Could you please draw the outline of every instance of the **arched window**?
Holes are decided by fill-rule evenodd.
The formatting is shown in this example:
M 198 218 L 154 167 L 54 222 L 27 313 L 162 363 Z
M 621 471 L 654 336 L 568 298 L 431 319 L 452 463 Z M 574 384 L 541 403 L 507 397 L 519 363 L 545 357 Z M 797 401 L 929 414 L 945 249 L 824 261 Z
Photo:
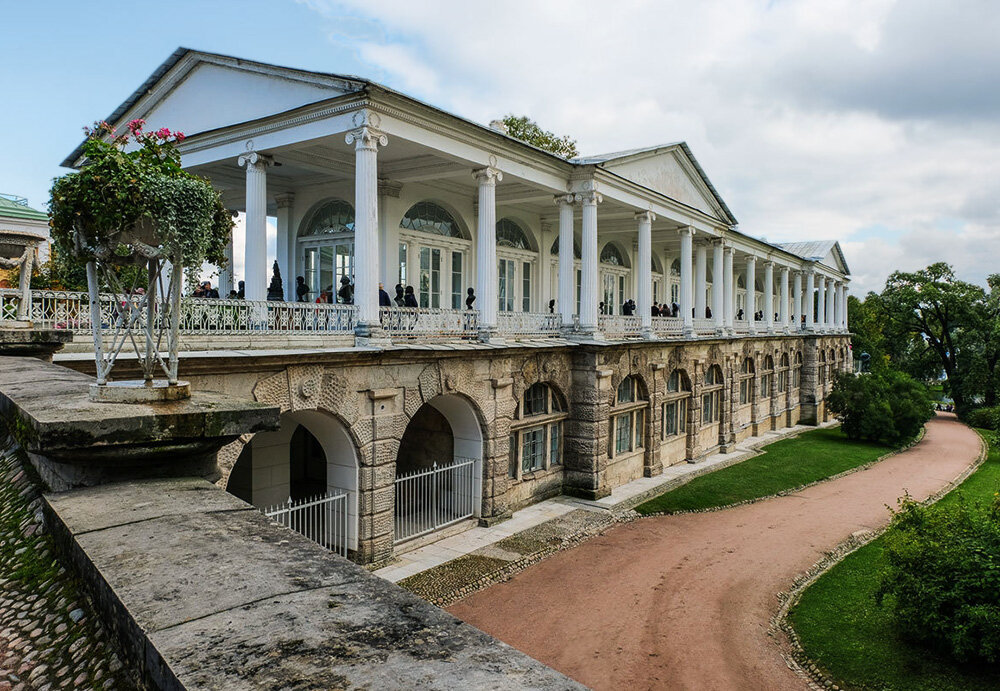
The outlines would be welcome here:
M 514 311 L 516 305 L 522 312 L 530 312 L 534 271 L 533 268 L 536 256 L 528 235 L 518 223 L 508 218 L 502 218 L 496 225 L 496 232 L 498 271 L 498 307 L 500 311 Z
M 298 233 L 298 264 L 309 290 L 304 299 L 311 301 L 319 299 L 324 302 L 338 302 L 337 294 L 344 276 L 353 281 L 354 228 L 355 214 L 351 204 L 341 199 L 333 199 L 324 202 L 307 216 Z
M 512 426 L 511 437 L 509 478 L 517 480 L 524 479 L 532 474 L 562 464 L 563 434 L 563 423 L 566 418 L 566 407 L 559 395 L 553 388 L 544 383 L 538 382 L 525 389 L 517 419 Z
M 313 212 L 309 219 L 300 232 L 300 237 L 304 237 L 328 235 L 344 232 L 354 232 L 355 213 L 352 205 L 343 200 L 336 199 L 325 203 Z
M 779 393 L 785 393 L 788 389 L 789 361 L 788 353 L 782 353 L 779 362 L 778 378 L 777 379 Z
M 632 376 L 626 376 L 621 382 L 617 389 L 615 412 L 611 419 L 613 447 L 611 454 L 612 457 L 642 449 L 644 445 L 645 417 L 645 408 L 647 403 L 637 378 Z
M 751 403 L 753 399 L 753 392 L 752 387 L 755 368 L 753 358 L 747 356 L 741 364 L 739 386 L 740 405 L 745 405 Z
M 794 367 L 792 373 L 792 384 L 793 388 L 799 388 L 801 385 L 802 353 L 799 351 L 794 354 Z
M 460 228 L 455 220 L 449 212 L 439 205 L 429 201 L 422 201 L 414 205 L 406 212 L 400 225 L 401 228 L 450 237 L 463 238 Z
M 774 361 L 772 355 L 767 355 L 764 359 L 760 386 L 762 398 L 769 398 L 772 394 L 772 389 L 774 366 Z
M 661 440 L 687 433 L 688 405 L 691 392 L 690 382 L 685 372 L 679 369 L 674 369 L 667 380 L 667 392 L 662 408 L 661 421 L 662 419 Z
M 415 284 L 420 308 L 450 307 L 456 309 L 464 309 L 467 285 L 465 278 L 468 252 L 472 245 L 463 233 L 459 224 L 451 213 L 435 202 L 424 200 L 412 205 L 400 221 L 399 254 L 399 268 L 400 282 L 405 285 Z
M 617 247 L 612 243 L 607 243 L 601 251 L 600 259 L 601 263 L 624 267 L 627 266 L 625 259 Z
M 557 258 L 559 253 L 559 239 L 557 236 L 550 248 L 550 255 L 551 255 Z M 581 248 L 578 242 L 574 238 L 573 249 L 574 258 L 577 260 L 581 259 Z
M 704 386 L 702 396 L 702 425 L 720 421 L 722 405 L 722 396 L 724 379 L 721 368 L 717 365 L 712 365 L 706 372 L 704 378 Z

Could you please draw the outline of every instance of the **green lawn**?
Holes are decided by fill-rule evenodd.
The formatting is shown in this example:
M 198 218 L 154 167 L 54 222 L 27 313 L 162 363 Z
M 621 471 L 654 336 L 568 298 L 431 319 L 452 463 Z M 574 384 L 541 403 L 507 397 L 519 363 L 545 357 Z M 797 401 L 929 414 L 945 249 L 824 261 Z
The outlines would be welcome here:
M 746 500 L 767 496 L 825 478 L 870 462 L 891 450 L 885 445 L 848 440 L 837 427 L 807 431 L 793 438 L 775 442 L 765 447 L 762 454 L 737 464 L 696 478 L 686 484 L 637 506 L 636 511 L 643 514 L 701 509 L 727 505 Z
M 883 566 L 883 541 L 881 537 L 847 557 L 806 590 L 790 614 L 790 619 L 808 656 L 831 676 L 841 688 L 892 690 L 955 690 L 1000 688 L 1000 669 L 961 664 L 900 640 L 895 635 L 889 609 L 876 606 L 874 598 L 879 573 Z M 940 503 L 955 502 L 960 492 L 968 500 L 988 500 L 1000 486 L 1000 452 L 992 447 L 986 462 L 955 491 L 943 498 Z

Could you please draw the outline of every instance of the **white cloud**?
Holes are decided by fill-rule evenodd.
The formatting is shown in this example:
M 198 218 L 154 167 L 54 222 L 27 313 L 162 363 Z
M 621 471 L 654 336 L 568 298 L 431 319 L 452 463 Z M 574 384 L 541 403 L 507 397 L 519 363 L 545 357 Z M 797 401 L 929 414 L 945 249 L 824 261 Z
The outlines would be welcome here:
M 774 241 L 839 238 L 855 273 L 855 291 L 875 290 L 893 268 L 915 268 L 943 258 L 953 263 L 962 277 L 980 282 L 991 269 L 986 258 L 999 249 L 1000 123 L 992 117 L 1000 92 L 975 87 L 1000 71 L 994 28 L 1000 25 L 1000 6 L 979 0 L 938 3 L 927 0 L 853 2 L 849 0 L 706 0 L 702 2 L 626 0 L 611 6 L 591 0 L 511 0 L 501 3 L 394 0 L 312 0 L 308 3 L 328 24 L 335 41 L 350 43 L 373 68 L 370 77 L 481 123 L 509 112 L 529 114 L 546 128 L 574 136 L 585 154 L 686 139 L 747 232 Z

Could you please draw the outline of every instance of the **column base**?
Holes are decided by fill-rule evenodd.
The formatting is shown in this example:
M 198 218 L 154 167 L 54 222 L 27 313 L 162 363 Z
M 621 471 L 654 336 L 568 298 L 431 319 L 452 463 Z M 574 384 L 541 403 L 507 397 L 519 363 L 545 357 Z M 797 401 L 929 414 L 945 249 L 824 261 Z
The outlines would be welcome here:
M 494 326 L 489 328 L 480 328 L 478 332 L 478 340 L 483 343 L 498 345 L 502 345 L 506 343 L 506 340 L 498 335 L 498 331 Z
M 640 337 L 644 340 L 656 340 L 657 336 L 652 330 L 651 327 L 643 327 L 640 331 Z
M 604 334 L 596 328 L 594 327 L 589 328 L 581 326 L 575 331 L 571 335 L 572 340 L 583 341 L 602 341 L 606 340 Z
M 375 347 L 388 346 L 392 344 L 389 335 L 382 328 L 380 324 L 357 323 L 354 330 L 355 336 L 355 347 Z

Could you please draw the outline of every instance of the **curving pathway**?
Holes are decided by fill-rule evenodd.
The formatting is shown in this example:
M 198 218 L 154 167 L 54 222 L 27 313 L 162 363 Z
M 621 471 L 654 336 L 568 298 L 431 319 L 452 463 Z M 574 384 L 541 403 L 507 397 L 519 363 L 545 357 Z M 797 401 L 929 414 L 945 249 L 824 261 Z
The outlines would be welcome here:
M 980 453 L 979 435 L 947 414 L 928 422 L 925 438 L 917 445 L 870 468 L 793 494 L 718 512 L 648 518 L 614 528 L 576 548 L 555 555 L 503 583 L 476 594 L 448 608 L 455 615 L 595 689 L 690 689 L 695 690 L 772 689 L 804 689 L 806 683 L 786 666 L 776 641 L 768 636 L 769 621 L 777 607 L 776 594 L 789 588 L 793 579 L 854 532 L 878 527 L 888 522 L 888 509 L 906 491 L 921 500 L 945 486 L 975 461 Z

